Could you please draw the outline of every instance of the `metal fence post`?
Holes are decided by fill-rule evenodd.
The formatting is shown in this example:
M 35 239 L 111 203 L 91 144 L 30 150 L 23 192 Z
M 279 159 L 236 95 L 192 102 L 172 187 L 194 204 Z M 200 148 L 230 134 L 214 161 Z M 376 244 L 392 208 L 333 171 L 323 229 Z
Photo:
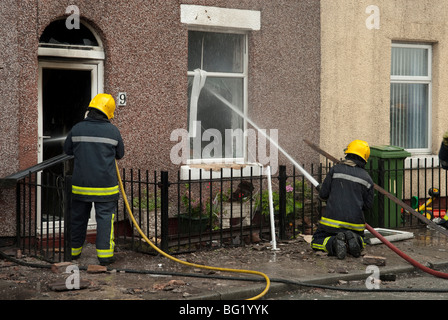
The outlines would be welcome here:
M 65 176 L 64 195 L 63 207 L 64 223 L 64 261 L 72 261 L 71 254 L 71 210 L 72 176 Z
M 279 167 L 279 178 L 278 176 L 279 182 L 279 238 L 283 241 L 286 237 L 286 230 L 285 226 L 286 216 L 286 182 L 287 178 L 286 171 L 286 166 L 282 165 L 280 166 Z
M 21 238 L 20 234 L 21 226 L 21 189 L 20 191 L 21 184 L 18 182 L 16 182 L 16 238 L 17 246 L 21 248 Z
M 385 198 L 383 194 L 378 192 L 378 226 L 380 227 L 384 227 L 385 225 Z M 386 190 L 390 190 L 389 189 L 385 184 L 385 176 L 384 159 L 378 159 L 378 185 L 383 188 L 386 188 Z
M 169 186 L 168 177 L 168 172 L 162 170 L 161 175 L 161 181 L 160 185 L 161 189 L 161 251 L 167 251 L 169 246 L 168 239 L 169 228 L 168 225 L 168 202 L 169 194 L 168 190 Z

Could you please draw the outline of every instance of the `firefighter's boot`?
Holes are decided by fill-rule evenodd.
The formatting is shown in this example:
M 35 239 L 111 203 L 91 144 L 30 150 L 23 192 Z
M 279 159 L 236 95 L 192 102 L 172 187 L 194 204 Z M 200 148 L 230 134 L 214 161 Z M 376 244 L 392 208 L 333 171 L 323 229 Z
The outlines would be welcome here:
M 345 258 L 346 256 L 347 251 L 346 244 L 346 239 L 345 234 L 341 232 L 336 235 L 333 241 L 332 247 L 333 251 L 333 254 L 336 255 L 337 258 L 341 260 Z
M 359 257 L 361 254 L 361 248 L 359 240 L 357 235 L 350 231 L 347 231 L 345 234 L 346 241 L 348 248 L 348 253 L 352 255 L 354 257 Z

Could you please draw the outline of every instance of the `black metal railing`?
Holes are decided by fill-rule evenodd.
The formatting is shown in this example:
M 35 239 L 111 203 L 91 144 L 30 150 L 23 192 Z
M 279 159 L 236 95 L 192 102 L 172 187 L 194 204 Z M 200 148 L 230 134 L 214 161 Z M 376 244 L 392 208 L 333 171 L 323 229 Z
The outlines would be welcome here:
M 226 171 L 198 170 L 198 176 L 193 177 L 190 170 L 188 177 L 182 179 L 180 174 L 134 169 L 120 169 L 126 195 L 132 209 L 133 216 L 145 235 L 160 248 L 173 254 L 205 248 L 245 245 L 259 240 L 271 240 L 268 197 L 267 177 L 253 172 L 243 175 L 243 169 L 231 169 Z M 0 180 L 0 188 L 16 187 L 16 241 L 18 246 L 29 254 L 39 256 L 49 261 L 70 260 L 70 214 L 71 176 L 64 173 L 68 170 L 51 170 L 56 166 L 70 162 L 72 158 L 68 156 L 59 156 Z M 301 234 L 313 234 L 326 204 L 319 200 L 315 188 L 292 166 L 280 166 L 277 174 L 271 178 L 272 184 L 277 240 L 292 239 Z M 410 204 L 415 201 L 419 206 L 429 198 L 428 190 L 436 187 L 439 191 L 437 197 L 420 211 L 431 213 L 433 218 L 447 211 L 447 173 L 436 164 L 427 162 L 411 163 L 406 166 L 401 162 L 390 163 L 393 159 L 379 161 L 378 168 L 368 170 L 374 182 Z M 374 208 L 365 214 L 367 222 L 373 227 L 402 228 L 418 226 L 420 222 L 387 198 L 375 192 Z M 114 228 L 116 240 L 135 250 L 152 251 L 133 226 L 122 197 L 119 201 Z M 332 164 L 328 163 L 305 167 L 318 181 L 322 181 Z
M 217 173 L 210 170 L 198 170 L 198 177 L 192 178 L 191 170 L 187 179 L 181 179 L 179 172 L 174 180 L 164 171 L 159 178 L 156 172 L 122 169 L 122 177 L 125 191 L 132 206 L 133 215 L 143 232 L 156 243 L 160 243 L 161 248 L 177 252 L 194 250 L 200 247 L 211 247 L 227 245 L 241 245 L 253 242 L 256 239 L 269 237 L 270 230 L 267 180 L 265 176 L 253 173 L 253 168 L 245 177 L 242 169 L 231 169 L 227 175 L 221 170 Z M 297 174 L 294 168 L 291 175 L 286 175 L 286 166 L 280 166 L 278 176 L 273 178 L 273 195 L 275 216 L 279 226 L 279 238 L 284 239 L 295 236 L 299 233 L 311 232 L 315 227 L 318 211 L 313 212 L 314 204 L 318 203 L 316 196 L 303 176 Z M 120 204 L 118 223 L 121 229 L 129 232 L 119 232 L 119 237 L 130 239 L 141 247 L 146 247 L 141 240 L 141 235 L 130 226 L 128 213 L 124 204 Z M 162 205 L 165 200 L 166 206 Z
M 67 222 L 70 210 L 70 197 L 71 191 L 64 175 L 54 171 L 55 167 L 62 166 L 72 160 L 73 156 L 60 155 L 1 179 L 0 180 L 0 188 L 16 188 L 16 233 L 15 242 L 22 250 L 28 254 L 39 256 L 48 261 L 59 261 L 66 260 L 64 253 L 70 252 L 68 236 L 70 228 Z M 64 170 L 59 168 L 62 173 Z

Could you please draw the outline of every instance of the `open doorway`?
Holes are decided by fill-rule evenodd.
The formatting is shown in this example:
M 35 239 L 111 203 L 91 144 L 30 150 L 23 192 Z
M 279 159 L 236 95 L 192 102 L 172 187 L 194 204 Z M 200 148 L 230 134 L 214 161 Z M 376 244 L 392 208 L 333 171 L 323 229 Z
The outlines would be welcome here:
M 90 26 L 81 21 L 80 29 L 67 29 L 63 18 L 49 24 L 39 39 L 39 75 L 38 136 L 38 163 L 62 154 L 66 136 L 73 126 L 84 118 L 90 101 L 95 95 L 103 91 L 104 63 L 105 56 L 101 40 Z M 53 232 L 63 227 L 61 223 L 63 216 L 63 197 L 61 193 L 62 178 L 72 173 L 73 163 L 65 163 L 42 172 L 38 177 L 38 183 L 41 187 L 37 191 L 37 218 L 38 232 L 43 233 Z M 89 224 L 90 229 L 97 227 L 93 212 Z
M 96 85 L 92 90 L 92 79 L 97 78 L 92 74 L 96 72 L 96 65 L 78 65 L 44 62 L 40 64 L 40 89 L 41 103 L 39 113 L 40 117 L 39 152 L 39 162 L 47 160 L 63 153 L 63 146 L 68 133 L 74 125 L 83 119 L 90 100 L 97 90 Z M 63 200 L 60 187 L 65 176 L 72 174 L 72 163 L 64 163 L 45 170 L 41 173 L 39 179 L 42 186 L 39 196 L 41 228 L 47 229 L 50 222 L 54 228 L 54 222 L 61 221 L 63 210 Z
M 91 99 L 91 70 L 78 70 L 62 69 L 42 68 L 42 97 L 43 101 L 42 106 L 43 137 L 42 160 L 46 160 L 55 156 L 60 155 L 63 151 L 62 147 L 66 136 L 69 131 L 75 124 L 83 119 L 86 110 Z

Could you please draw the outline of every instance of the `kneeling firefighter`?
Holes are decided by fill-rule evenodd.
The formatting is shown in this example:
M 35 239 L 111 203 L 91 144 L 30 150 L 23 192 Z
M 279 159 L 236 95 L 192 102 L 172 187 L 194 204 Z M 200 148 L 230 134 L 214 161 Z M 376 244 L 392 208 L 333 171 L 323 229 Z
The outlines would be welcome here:
M 371 178 L 364 168 L 370 155 L 370 148 L 367 142 L 360 140 L 353 140 L 345 150 L 346 156 L 344 160 L 331 168 L 323 182 L 319 187 L 319 197 L 327 203 L 325 211 L 312 238 L 311 247 L 316 250 L 321 250 L 326 252 L 330 255 L 335 256 L 339 259 L 344 259 L 348 253 L 355 257 L 359 257 L 362 250 L 365 246 L 364 238 L 365 220 L 363 211 L 369 209 L 373 206 L 374 190 L 374 184 Z
M 64 152 L 69 155 L 74 155 L 74 165 L 72 183 L 72 202 L 71 221 L 72 235 L 71 240 L 72 258 L 76 259 L 80 257 L 86 236 L 88 222 L 93 202 L 95 209 L 95 216 L 97 225 L 96 246 L 98 259 L 101 265 L 108 265 L 114 261 L 114 237 L 113 224 L 117 201 L 119 197 L 119 188 L 115 165 L 115 160 L 124 157 L 124 145 L 119 129 L 109 122 L 114 117 L 115 101 L 111 95 L 102 93 L 95 96 L 90 102 L 87 115 L 84 120 L 75 125 L 69 133 L 64 143 Z

